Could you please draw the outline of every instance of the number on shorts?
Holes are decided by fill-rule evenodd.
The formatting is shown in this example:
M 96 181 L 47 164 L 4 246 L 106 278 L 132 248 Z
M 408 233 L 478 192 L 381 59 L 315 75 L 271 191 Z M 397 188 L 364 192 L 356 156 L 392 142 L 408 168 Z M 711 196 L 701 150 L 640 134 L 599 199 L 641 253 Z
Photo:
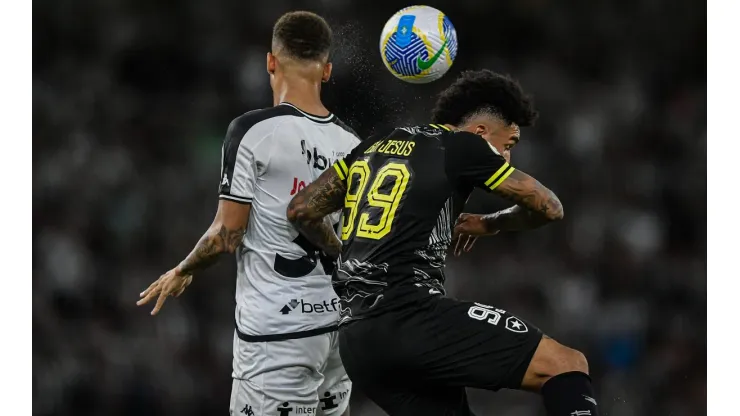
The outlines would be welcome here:
M 480 321 L 487 320 L 488 324 L 497 325 L 501 318 L 501 314 L 503 311 L 498 309 L 494 310 L 493 306 L 484 305 L 479 303 L 475 303 L 474 306 L 471 306 L 468 311 L 468 315 L 472 318 Z

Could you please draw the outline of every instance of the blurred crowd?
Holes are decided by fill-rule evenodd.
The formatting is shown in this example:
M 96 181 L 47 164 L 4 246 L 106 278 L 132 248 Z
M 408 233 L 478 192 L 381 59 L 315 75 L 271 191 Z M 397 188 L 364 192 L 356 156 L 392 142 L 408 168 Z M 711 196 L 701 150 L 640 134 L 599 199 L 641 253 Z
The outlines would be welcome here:
M 378 37 L 385 20 L 408 3 L 383 1 L 195 1 L 56 0 L 35 2 L 33 21 L 33 415 L 219 415 L 229 411 L 235 261 L 228 259 L 198 277 L 181 298 L 168 301 L 159 317 L 149 317 L 149 308 L 136 308 L 137 294 L 186 255 L 210 223 L 217 204 L 221 140 L 231 119 L 246 111 L 273 104 L 264 65 L 273 22 L 286 10 L 309 9 L 325 16 L 336 32 L 335 75 L 323 92 L 327 105 L 364 137 L 381 125 L 426 123 L 436 95 L 462 69 L 487 68 L 514 75 L 533 96 L 542 115 L 536 127 L 524 129 L 521 143 L 513 152 L 513 164 L 540 179 L 562 198 L 566 220 L 536 231 L 495 236 L 478 242 L 472 252 L 449 260 L 447 284 L 452 295 L 502 307 L 531 321 L 555 338 L 588 356 L 603 416 L 706 415 L 706 4 L 695 0 L 666 1 L 526 0 L 512 2 L 449 0 L 429 3 L 449 15 L 459 34 L 460 52 L 451 72 L 440 81 L 425 86 L 402 84 L 383 68 L 378 51 Z M 473 409 L 480 415 L 519 416 L 544 415 L 539 399 L 522 392 L 470 392 Z M 467 211 L 486 212 L 505 207 L 492 196 L 475 194 Z M 354 416 L 384 414 L 357 391 L 352 402 Z

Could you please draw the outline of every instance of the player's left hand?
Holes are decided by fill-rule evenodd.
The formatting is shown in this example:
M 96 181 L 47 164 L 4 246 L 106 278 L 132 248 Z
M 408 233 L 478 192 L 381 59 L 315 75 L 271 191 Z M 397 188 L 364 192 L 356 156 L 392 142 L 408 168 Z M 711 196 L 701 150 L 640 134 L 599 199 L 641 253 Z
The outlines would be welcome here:
M 156 281 L 149 286 L 144 292 L 140 293 L 141 298 L 137 303 L 137 307 L 148 303 L 157 296 L 157 301 L 150 315 L 156 315 L 162 308 L 168 296 L 178 297 L 183 293 L 186 288 L 192 281 L 192 275 L 188 274 L 181 274 L 177 267 L 164 274 Z
M 478 236 L 493 235 L 497 234 L 498 230 L 493 231 L 489 230 L 487 224 L 483 219 L 483 215 L 477 214 L 471 214 L 463 213 L 458 217 L 453 234 L 453 240 L 455 243 L 454 255 L 459 256 L 463 251 L 470 252 Z
M 478 237 L 469 235 L 459 235 L 455 243 L 454 254 L 456 257 L 461 255 L 463 251 L 467 252 L 471 251 L 474 244 L 476 242 Z

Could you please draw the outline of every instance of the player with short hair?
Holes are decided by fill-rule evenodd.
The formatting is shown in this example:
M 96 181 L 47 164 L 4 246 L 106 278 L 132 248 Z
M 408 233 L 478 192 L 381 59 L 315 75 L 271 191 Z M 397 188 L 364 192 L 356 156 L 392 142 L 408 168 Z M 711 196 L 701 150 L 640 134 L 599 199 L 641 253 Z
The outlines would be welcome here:
M 332 68 L 329 58 L 332 36 L 331 29 L 323 18 L 311 12 L 291 12 L 282 16 L 274 26 L 271 49 L 267 56 L 267 68 L 273 93 L 274 107 L 251 111 L 231 121 L 223 145 L 218 209 L 213 223 L 190 254 L 179 265 L 162 276 L 143 293 L 139 305 L 158 298 L 152 314 L 157 314 L 168 296 L 179 296 L 191 281 L 192 274 L 209 266 L 223 253 L 236 253 L 237 265 L 235 332 L 233 343 L 233 379 L 230 411 L 232 415 L 286 416 L 293 414 L 341 415 L 348 408 L 351 383 L 342 365 L 337 344 L 338 299 L 331 285 L 332 261 L 322 261 L 320 251 L 299 234 L 286 219 L 286 208 L 292 196 L 353 149 L 360 142 L 355 133 L 323 106 L 320 96 L 321 84 L 329 80 Z M 339 212 L 331 216 L 331 224 L 339 224 Z
M 288 217 L 311 242 L 340 258 L 333 282 L 341 298 L 340 353 L 353 383 L 390 415 L 470 415 L 464 387 L 494 390 L 506 388 L 540 392 L 550 416 L 596 416 L 598 412 L 584 354 L 562 345 L 543 334 L 537 327 L 505 310 L 488 305 L 456 300 L 445 296 L 443 266 L 454 234 L 483 235 L 510 230 L 524 230 L 562 219 L 564 210 L 556 195 L 533 178 L 510 165 L 510 151 L 520 141 L 520 127 L 532 125 L 537 115 L 530 100 L 513 79 L 486 70 L 464 72 L 439 98 L 431 125 L 399 128 L 370 137 L 294 197 L 288 208 Z M 474 187 L 511 199 L 517 206 L 488 216 L 468 216 L 455 228 L 454 223 Z M 324 217 L 342 207 L 345 218 L 340 239 L 322 222 Z

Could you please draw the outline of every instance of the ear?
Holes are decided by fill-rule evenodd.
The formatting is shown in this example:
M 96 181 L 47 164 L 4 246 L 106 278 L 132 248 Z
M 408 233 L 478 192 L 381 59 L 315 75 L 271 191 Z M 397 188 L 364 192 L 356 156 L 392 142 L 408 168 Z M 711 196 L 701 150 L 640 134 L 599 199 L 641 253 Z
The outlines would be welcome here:
M 475 134 L 483 136 L 489 132 L 487 127 L 483 124 L 477 124 L 475 127 Z
M 331 62 L 328 62 L 324 65 L 322 77 L 322 82 L 326 83 L 327 82 L 328 82 L 331 76 L 332 69 L 333 67 Z
M 276 59 L 274 55 L 270 52 L 267 53 L 266 61 L 266 65 L 267 71 L 270 75 L 274 75 L 276 67 Z

